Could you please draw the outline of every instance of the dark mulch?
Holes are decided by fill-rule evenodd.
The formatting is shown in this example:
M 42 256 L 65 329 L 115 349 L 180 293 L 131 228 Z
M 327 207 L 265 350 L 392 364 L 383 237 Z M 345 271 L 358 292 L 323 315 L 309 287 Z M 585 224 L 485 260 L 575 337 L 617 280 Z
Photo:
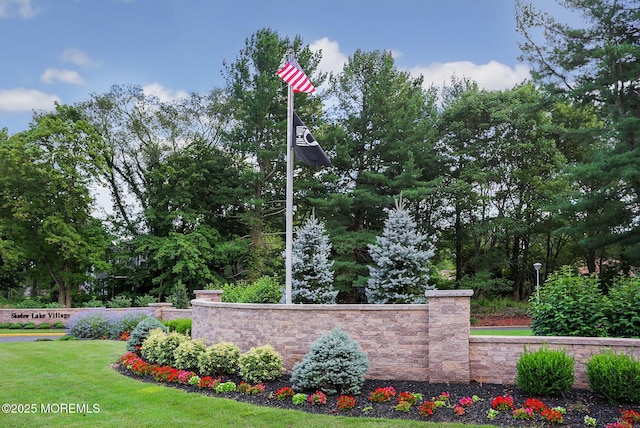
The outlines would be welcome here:
M 266 389 L 264 393 L 256 395 L 246 395 L 238 392 L 232 393 L 218 393 L 193 386 L 176 384 L 164 384 L 191 392 L 232 399 L 257 405 L 283 409 L 289 409 L 318 414 L 336 414 L 352 417 L 367 417 L 414 420 L 437 422 L 458 422 L 474 424 L 485 424 L 503 427 L 534 427 L 548 426 L 538 414 L 531 422 L 514 419 L 510 412 L 501 412 L 494 420 L 487 419 L 487 412 L 491 407 L 491 401 L 496 397 L 502 395 L 510 395 L 513 399 L 515 407 L 522 407 L 529 396 L 513 385 L 481 384 L 474 382 L 470 384 L 432 384 L 425 382 L 390 380 L 366 380 L 360 395 L 356 396 L 357 404 L 355 408 L 347 411 L 338 411 L 336 405 L 338 395 L 330 396 L 326 405 L 313 405 L 307 402 L 301 405 L 294 405 L 291 400 L 279 401 L 273 398 L 273 393 L 282 387 L 290 386 L 289 377 L 285 376 L 277 380 L 265 383 Z M 584 427 L 584 419 L 586 415 L 597 419 L 597 427 L 604 427 L 608 424 L 620 420 L 620 409 L 640 411 L 640 406 L 622 405 L 624 406 L 611 405 L 602 397 L 589 390 L 573 389 L 559 398 L 539 397 L 549 408 L 559 406 L 567 409 L 562 427 Z M 427 418 L 418 415 L 418 404 L 413 406 L 407 414 L 395 409 L 397 399 L 384 403 L 372 403 L 367 399 L 370 393 L 379 387 L 393 386 L 398 394 L 403 391 L 422 393 L 425 401 L 438 396 L 443 392 L 449 392 L 452 405 L 457 403 L 460 398 L 476 395 L 483 400 L 465 409 L 465 414 L 461 416 L 456 415 L 451 408 L 441 408 Z M 116 363 L 117 370 L 126 375 L 147 382 L 156 382 L 151 376 L 140 377 L 131 373 Z M 233 381 L 239 384 L 240 378 L 222 378 L 222 381 Z M 314 391 L 304 391 L 308 394 Z

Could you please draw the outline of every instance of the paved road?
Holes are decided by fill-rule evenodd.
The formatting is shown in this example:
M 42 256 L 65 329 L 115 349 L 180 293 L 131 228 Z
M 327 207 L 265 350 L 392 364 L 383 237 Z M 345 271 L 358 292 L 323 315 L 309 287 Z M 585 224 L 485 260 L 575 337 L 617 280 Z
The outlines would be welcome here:
M 15 334 L 0 334 L 0 343 L 5 342 L 30 342 L 35 341 L 38 339 L 49 339 L 54 340 L 60 337 L 65 335 L 65 333 L 47 333 L 27 334 L 23 334 L 17 333 Z

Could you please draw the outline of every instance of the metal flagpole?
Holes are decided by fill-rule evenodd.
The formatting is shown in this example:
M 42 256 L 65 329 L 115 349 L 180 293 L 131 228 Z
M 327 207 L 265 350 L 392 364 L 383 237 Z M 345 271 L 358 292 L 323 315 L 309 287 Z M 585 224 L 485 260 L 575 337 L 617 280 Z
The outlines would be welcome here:
M 294 152 L 293 141 L 293 113 L 294 109 L 293 102 L 293 85 L 288 85 L 287 122 L 287 162 L 286 197 L 286 237 L 285 260 L 286 269 L 285 278 L 285 304 L 292 304 L 292 256 L 293 234 L 293 166 L 294 162 L 293 157 Z M 294 50 L 290 49 L 288 55 L 290 61 L 293 57 L 293 51 Z

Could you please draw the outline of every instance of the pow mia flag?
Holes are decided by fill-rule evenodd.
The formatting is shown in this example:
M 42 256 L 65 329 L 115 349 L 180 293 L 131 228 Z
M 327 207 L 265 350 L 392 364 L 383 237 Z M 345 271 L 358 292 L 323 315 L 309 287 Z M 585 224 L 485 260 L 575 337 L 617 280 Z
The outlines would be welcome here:
M 319 144 L 314 138 L 305 125 L 295 112 L 293 112 L 294 119 L 293 122 L 294 131 L 293 133 L 294 139 L 293 143 L 296 156 L 304 163 L 310 166 L 327 166 L 331 165 L 331 162 L 322 149 Z

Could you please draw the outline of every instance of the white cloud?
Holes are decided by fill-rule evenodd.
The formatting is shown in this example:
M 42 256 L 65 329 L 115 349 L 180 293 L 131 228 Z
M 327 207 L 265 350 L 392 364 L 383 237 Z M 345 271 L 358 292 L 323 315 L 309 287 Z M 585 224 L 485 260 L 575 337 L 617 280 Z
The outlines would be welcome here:
M 440 63 L 434 63 L 425 67 L 419 66 L 413 68 L 408 71 L 414 76 L 423 75 L 425 88 L 433 85 L 437 87 L 450 84 L 453 76 L 457 78 L 468 78 L 478 83 L 478 87 L 490 90 L 499 90 L 508 89 L 523 82 L 531 77 L 529 67 L 523 64 L 519 64 L 512 68 L 507 65 L 494 61 L 479 65 L 468 61 L 456 61 L 458 62 Z
M 47 94 L 40 91 L 31 89 L 17 88 L 18 89 L 6 90 L 0 90 L 0 111 L 19 112 L 27 112 L 35 110 L 54 110 L 54 102 L 61 102 L 58 96 L 51 94 Z
M 172 90 L 163 86 L 156 82 L 143 86 L 143 91 L 148 95 L 153 95 L 159 98 L 160 102 L 168 102 L 173 101 L 177 99 L 184 98 L 188 97 L 188 93 L 182 90 Z
M 84 66 L 88 66 L 93 65 L 94 61 L 84 52 L 79 49 L 75 48 L 69 48 L 62 52 L 61 59 L 65 62 L 84 67 Z
M 0 0 L 0 19 L 5 18 L 9 18 L 17 15 L 25 19 L 30 18 L 36 15 L 40 11 L 32 5 L 32 0 Z
M 43 83 L 51 84 L 57 81 L 69 84 L 82 85 L 84 82 L 83 78 L 79 74 L 79 73 L 73 70 L 66 70 L 62 69 L 48 68 L 41 76 L 40 78 Z
M 326 72 L 340 73 L 348 60 L 348 56 L 341 52 L 338 43 L 335 41 L 330 40 L 326 37 L 324 37 L 311 43 L 309 47 L 312 51 L 322 50 L 322 58 L 318 67 L 319 71 Z

